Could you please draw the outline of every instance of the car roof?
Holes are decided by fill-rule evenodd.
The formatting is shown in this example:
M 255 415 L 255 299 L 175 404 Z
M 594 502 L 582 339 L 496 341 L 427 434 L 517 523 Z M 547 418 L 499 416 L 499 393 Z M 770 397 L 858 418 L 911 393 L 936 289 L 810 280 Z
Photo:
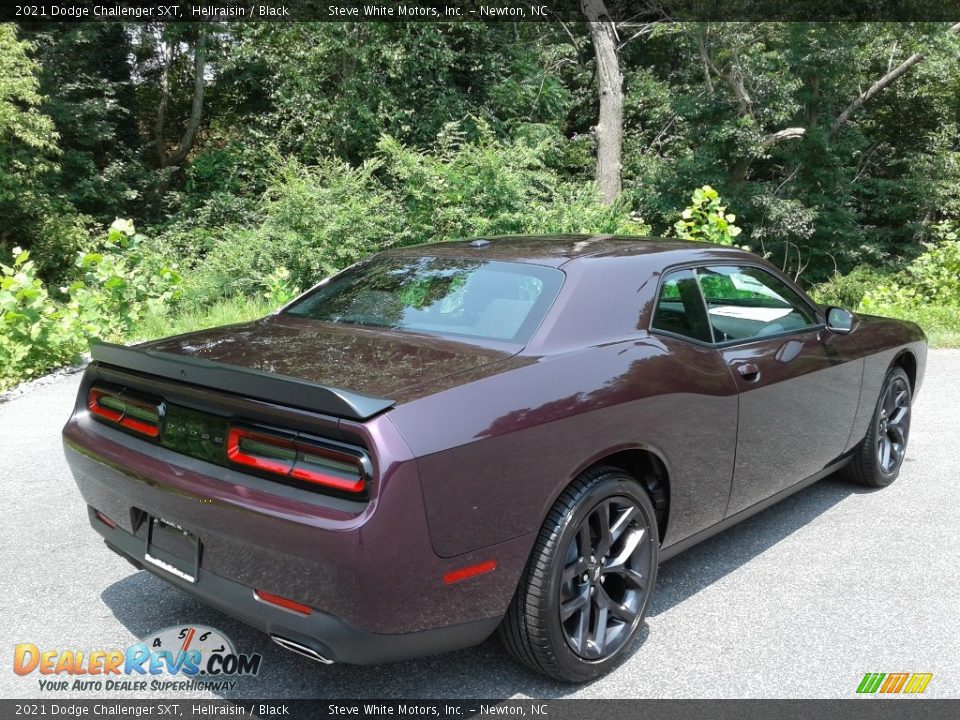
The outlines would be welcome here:
M 623 236 L 607 234 L 559 234 L 547 235 L 486 236 L 399 248 L 389 250 L 384 254 L 397 256 L 426 255 L 444 257 L 468 257 L 482 259 L 533 263 L 558 267 L 578 258 L 645 255 L 689 250 L 691 260 L 707 254 L 712 255 L 718 250 L 731 250 L 739 254 L 747 254 L 737 249 L 708 243 L 650 236 Z

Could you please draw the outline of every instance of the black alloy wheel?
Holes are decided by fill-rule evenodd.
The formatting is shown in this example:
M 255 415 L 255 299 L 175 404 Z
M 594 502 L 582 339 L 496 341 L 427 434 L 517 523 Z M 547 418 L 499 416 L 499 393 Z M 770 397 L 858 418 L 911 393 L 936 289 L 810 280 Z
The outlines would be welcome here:
M 896 479 L 904 461 L 909 435 L 912 410 L 912 389 L 909 378 L 901 367 L 893 367 L 888 371 L 880 392 L 875 411 L 865 437 L 854 451 L 850 461 L 841 472 L 850 481 L 870 487 L 886 487 Z
M 625 497 L 615 496 L 599 502 L 581 523 L 567 549 L 560 590 L 560 617 L 567 643 L 581 657 L 588 660 L 602 659 L 618 651 L 631 636 L 638 622 L 648 588 L 652 551 L 650 543 L 643 541 L 649 529 L 641 518 L 641 511 L 635 501 Z
M 555 679 L 570 682 L 583 682 L 603 675 L 620 662 L 641 627 L 654 589 L 658 561 L 659 539 L 655 512 L 645 489 L 635 478 L 616 468 L 601 466 L 586 471 L 563 492 L 547 516 L 499 633 L 509 652 L 534 670 Z
M 878 421 L 876 450 L 878 463 L 883 472 L 889 474 L 897 470 L 903 461 L 909 432 L 910 420 L 910 388 L 906 378 L 897 375 L 887 386 L 881 400 Z

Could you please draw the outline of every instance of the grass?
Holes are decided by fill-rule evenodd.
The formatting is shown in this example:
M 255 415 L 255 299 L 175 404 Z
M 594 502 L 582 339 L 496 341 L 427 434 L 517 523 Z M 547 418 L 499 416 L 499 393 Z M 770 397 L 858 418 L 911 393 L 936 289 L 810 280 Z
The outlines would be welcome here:
M 275 310 L 275 306 L 260 298 L 237 297 L 219 301 L 209 306 L 184 309 L 174 315 L 159 313 L 149 313 L 139 325 L 133 334 L 137 340 L 148 340 L 260 318 Z
M 870 314 L 891 317 L 915 322 L 923 329 L 927 336 L 931 348 L 960 348 L 960 308 L 936 305 L 902 306 L 885 305 L 870 310 Z

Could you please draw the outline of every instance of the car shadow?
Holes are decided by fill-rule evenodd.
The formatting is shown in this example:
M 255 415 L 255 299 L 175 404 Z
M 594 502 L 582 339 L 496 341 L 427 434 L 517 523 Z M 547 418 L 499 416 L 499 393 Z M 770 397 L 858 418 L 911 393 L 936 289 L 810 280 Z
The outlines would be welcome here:
M 512 660 L 494 637 L 474 648 L 396 664 L 360 667 L 342 665 L 320 666 L 276 646 L 265 635 L 208 606 L 143 570 L 108 586 L 100 596 L 116 618 L 138 639 L 166 627 L 187 623 L 209 625 L 229 635 L 240 653 L 258 653 L 264 657 L 258 677 L 239 678 L 235 688 L 216 693 L 225 699 L 280 698 L 360 698 L 373 699 L 506 698 L 517 695 L 539 698 L 566 697 L 579 687 L 541 679 Z M 656 592 L 649 614 L 654 619 L 774 546 L 853 493 L 871 492 L 828 477 L 661 565 Z M 650 631 L 645 624 L 629 654 L 641 651 Z

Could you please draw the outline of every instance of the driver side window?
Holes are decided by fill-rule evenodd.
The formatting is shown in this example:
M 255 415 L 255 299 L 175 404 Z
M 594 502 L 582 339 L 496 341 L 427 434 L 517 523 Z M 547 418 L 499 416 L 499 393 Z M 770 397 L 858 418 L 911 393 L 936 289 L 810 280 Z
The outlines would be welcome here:
M 697 276 L 707 307 L 707 311 L 716 343 L 760 337 L 817 326 L 817 317 L 798 294 L 771 273 L 757 267 L 713 266 L 698 269 Z

